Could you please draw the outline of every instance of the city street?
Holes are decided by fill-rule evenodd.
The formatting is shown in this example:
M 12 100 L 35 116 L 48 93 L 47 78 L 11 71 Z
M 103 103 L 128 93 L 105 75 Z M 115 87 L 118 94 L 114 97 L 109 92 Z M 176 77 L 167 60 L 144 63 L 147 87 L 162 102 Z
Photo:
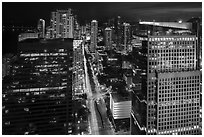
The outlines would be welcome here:
M 114 133 L 114 129 L 113 129 L 111 124 L 107 116 L 106 109 L 106 105 L 104 99 L 103 100 L 102 95 L 100 92 L 98 85 L 99 85 L 96 77 L 93 72 L 93 70 L 92 66 L 90 62 L 88 62 L 91 67 L 90 66 L 91 72 L 93 77 L 92 77 L 95 86 L 91 86 L 94 87 L 95 87 L 95 89 L 91 89 L 90 76 L 88 73 L 87 63 L 87 59 L 85 57 L 84 62 L 85 68 L 86 86 L 87 92 L 88 104 L 87 104 L 90 110 L 91 114 L 90 119 L 89 117 L 90 123 L 91 134 L 98 135 L 96 134 L 105 135 L 113 135 Z
M 88 90 L 86 90 L 88 102 L 87 100 L 87 106 L 89 109 L 91 113 L 90 117 L 89 115 L 90 131 L 91 129 L 90 133 L 91 132 L 90 134 L 95 135 L 99 135 L 98 123 L 97 121 L 95 109 L 94 104 L 94 102 L 92 98 L 92 91 L 89 79 L 88 71 L 86 63 L 86 59 L 84 56 L 84 63 L 85 73 L 86 89 Z
M 98 123 L 99 127 L 99 133 L 103 135 L 114 135 L 114 130 L 107 116 L 107 112 L 106 105 L 101 92 L 100 93 L 99 85 L 98 81 L 94 73 L 94 71 L 91 63 L 89 61 L 89 63 L 91 67 L 91 71 L 92 73 L 95 86 L 95 91 L 93 93 L 92 99 L 93 99 L 97 102 L 95 106 L 97 110 L 98 113 L 97 114 L 96 112 L 98 121 L 102 121 Z

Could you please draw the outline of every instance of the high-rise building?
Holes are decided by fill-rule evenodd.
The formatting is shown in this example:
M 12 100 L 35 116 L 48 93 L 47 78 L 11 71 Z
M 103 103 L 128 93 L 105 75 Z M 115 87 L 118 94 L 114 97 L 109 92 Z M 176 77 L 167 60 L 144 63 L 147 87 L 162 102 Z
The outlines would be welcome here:
M 68 134 L 72 134 L 72 68 L 73 39 L 53 39 L 49 40 L 39 39 L 26 39 L 28 40 L 21 41 L 18 46 L 18 57 L 17 61 L 12 64 L 11 74 L 3 80 L 2 101 L 2 107 L 3 105 L 2 114 L 2 134 L 11 134 L 15 135 L 20 134 L 20 135 L 24 134 L 57 135 Z
M 91 38 L 90 51 L 93 53 L 97 52 L 96 51 L 97 43 L 98 29 L 98 21 L 94 20 L 92 20 L 91 25 Z
M 139 134 L 143 134 L 154 135 L 158 134 L 181 135 L 188 135 L 201 134 L 201 121 L 200 112 L 201 108 L 200 101 L 200 95 L 201 91 L 200 84 L 201 76 L 199 71 L 196 66 L 196 62 L 197 58 L 196 53 L 197 46 L 196 40 L 196 36 L 191 34 L 190 30 L 181 30 L 181 27 L 186 27 L 186 24 L 178 24 L 178 29 L 176 29 L 176 23 L 170 24 L 165 24 L 162 31 L 162 26 L 157 25 L 160 27 L 152 26 L 154 27 L 148 26 L 152 29 L 147 30 L 148 34 L 152 34 L 147 36 L 147 40 L 143 41 L 143 46 L 145 47 L 147 54 L 146 58 L 147 62 L 146 75 L 147 80 L 146 85 L 146 96 L 145 93 L 145 89 L 140 92 L 135 93 L 133 102 L 135 103 L 134 110 L 132 114 L 134 126 L 135 124 Z M 141 107 L 144 108 L 146 107 L 146 109 L 137 109 Z
M 39 19 L 37 27 L 39 35 L 39 38 L 45 38 L 45 20 L 41 19 Z
M 132 43 L 131 42 L 131 27 L 129 23 L 123 23 L 122 38 L 122 43 L 124 47 L 124 50 L 127 51 L 128 49 L 128 44 Z
M 74 19 L 74 39 L 78 39 L 77 40 L 81 39 L 81 30 L 79 29 L 81 29 L 79 24 L 77 20 L 77 16 L 75 16 Z
M 112 29 L 110 28 L 106 28 L 105 31 L 105 43 L 106 49 L 110 49 L 109 50 L 112 48 Z
M 52 29 L 51 38 L 73 38 L 74 32 L 74 17 L 72 13 L 72 9 L 67 9 L 69 10 L 57 10 L 56 12 L 52 12 L 51 15 L 51 27 Z
M 200 114 L 200 71 L 196 70 L 196 37 L 191 35 L 185 36 L 148 36 L 148 53 L 147 86 L 147 134 L 199 134 Z
M 115 21 L 115 26 L 116 40 L 116 44 L 117 50 L 121 51 L 122 49 L 122 44 L 121 46 L 122 42 L 122 23 L 120 15 L 119 17 L 118 15 Z

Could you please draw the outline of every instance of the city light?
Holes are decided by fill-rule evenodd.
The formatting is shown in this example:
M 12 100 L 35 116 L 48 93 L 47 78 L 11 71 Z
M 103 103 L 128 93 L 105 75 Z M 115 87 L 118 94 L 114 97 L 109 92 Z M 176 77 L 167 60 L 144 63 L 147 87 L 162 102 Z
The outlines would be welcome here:
M 125 2 L 104 3 L 90 2 L 86 3 L 82 2 L 72 3 L 66 2 L 60 3 L 56 2 L 34 3 L 2 2 L 2 8 L 2 114 L 2 135 L 9 135 L 202 135 L 202 129 L 202 17 L 202 2 L 172 2 L 171 4 L 163 2 L 158 3 L 134 2 L 129 3 Z

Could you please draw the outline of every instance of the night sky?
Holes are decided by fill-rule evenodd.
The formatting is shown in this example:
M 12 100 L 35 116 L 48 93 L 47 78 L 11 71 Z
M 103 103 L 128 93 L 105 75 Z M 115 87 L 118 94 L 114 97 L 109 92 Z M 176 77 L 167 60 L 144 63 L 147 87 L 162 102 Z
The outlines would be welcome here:
M 19 24 L 36 25 L 39 18 L 46 19 L 46 25 L 49 25 L 50 15 L 51 11 L 55 11 L 57 9 L 64 9 L 73 8 L 75 13 L 78 17 L 80 23 L 84 24 L 86 20 L 88 23 L 92 19 L 96 19 L 103 22 L 104 21 L 115 16 L 120 15 L 125 19 L 132 21 L 137 21 L 140 19 L 147 21 L 153 21 L 151 20 L 162 21 L 174 21 L 180 19 L 185 21 L 192 17 L 197 17 L 202 16 L 202 2 L 196 2 L 195 3 L 189 2 L 178 2 L 174 3 L 164 2 L 146 2 L 142 3 L 136 2 L 126 2 L 128 3 L 120 2 L 116 3 L 112 2 L 94 2 L 96 3 L 88 2 L 66 2 L 68 3 L 60 2 L 52 2 L 47 3 L 43 2 L 30 2 L 26 3 L 20 2 L 16 3 L 6 2 L 2 2 L 2 18 L 3 26 L 7 23 Z

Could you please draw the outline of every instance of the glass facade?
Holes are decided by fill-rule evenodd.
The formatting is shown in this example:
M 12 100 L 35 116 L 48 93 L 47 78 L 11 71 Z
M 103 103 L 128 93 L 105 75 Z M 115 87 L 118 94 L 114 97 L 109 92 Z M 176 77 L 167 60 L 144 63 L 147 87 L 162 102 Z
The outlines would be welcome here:
M 200 134 L 200 126 L 199 128 L 200 120 L 199 116 L 200 112 L 200 71 L 196 70 L 196 37 L 192 35 L 187 35 L 183 36 L 148 36 L 148 57 L 147 94 L 147 134 Z
M 2 101 L 3 109 L 2 113 L 3 119 L 2 123 L 3 129 L 3 134 L 39 134 L 43 135 L 48 134 L 68 134 L 68 131 L 71 132 L 72 114 L 72 89 L 71 85 L 72 81 L 72 74 L 71 70 L 72 64 L 72 40 L 65 40 L 37 41 L 38 40 L 30 42 L 22 41 L 19 45 L 19 57 L 17 61 L 13 64 L 12 69 L 11 75 L 4 79 L 3 84 L 3 91 L 2 93 L 3 97 Z

